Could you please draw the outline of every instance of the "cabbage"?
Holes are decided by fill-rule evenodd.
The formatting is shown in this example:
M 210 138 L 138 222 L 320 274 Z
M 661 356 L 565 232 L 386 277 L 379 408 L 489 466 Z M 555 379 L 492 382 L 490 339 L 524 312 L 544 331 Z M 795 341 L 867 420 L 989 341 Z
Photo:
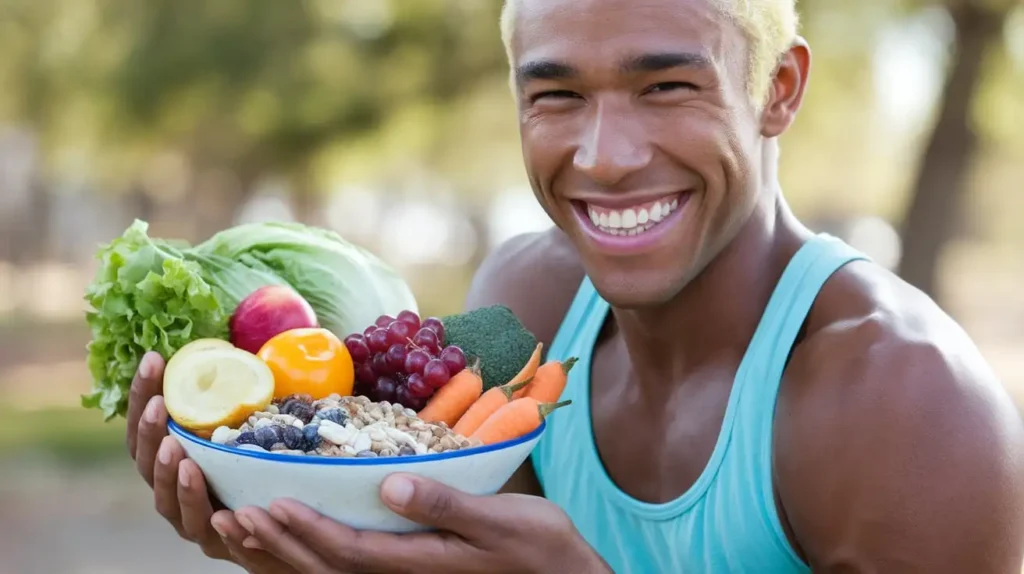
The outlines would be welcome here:
M 266 223 L 248 224 L 222 231 L 198 246 L 147 237 L 148 224 L 136 220 L 121 237 L 101 247 L 96 257 L 102 262 L 84 297 L 91 307 L 85 314 L 93 336 L 88 348 L 88 366 L 93 379 L 93 390 L 82 398 L 83 407 L 101 409 L 107 420 L 126 414 L 129 386 L 143 354 L 156 350 L 166 359 L 192 340 L 210 337 L 227 339 L 229 317 L 242 299 L 260 287 L 271 284 L 289 284 L 312 305 L 322 326 L 342 338 L 371 324 L 382 314 L 394 315 L 405 309 L 419 312 L 413 294 L 401 276 L 369 252 L 345 241 L 337 233 L 296 224 Z

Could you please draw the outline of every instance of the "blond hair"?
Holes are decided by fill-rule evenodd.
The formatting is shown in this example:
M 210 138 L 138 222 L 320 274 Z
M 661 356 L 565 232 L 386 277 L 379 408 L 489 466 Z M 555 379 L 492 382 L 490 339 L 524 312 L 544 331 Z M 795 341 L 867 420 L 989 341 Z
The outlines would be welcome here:
M 748 60 L 748 76 L 747 80 L 749 95 L 756 105 L 765 103 L 772 77 L 781 57 L 792 45 L 798 34 L 799 18 L 796 9 L 796 0 L 709 0 L 712 6 L 735 23 L 745 35 L 750 45 Z M 501 15 L 501 33 L 510 64 L 513 64 L 512 45 L 515 23 L 515 6 L 518 0 L 506 0 Z

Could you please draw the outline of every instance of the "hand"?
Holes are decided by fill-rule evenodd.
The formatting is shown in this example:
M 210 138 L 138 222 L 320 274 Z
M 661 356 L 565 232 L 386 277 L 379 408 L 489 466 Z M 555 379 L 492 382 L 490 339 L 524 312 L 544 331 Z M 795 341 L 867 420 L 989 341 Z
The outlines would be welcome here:
M 363 573 L 516 573 L 600 574 L 612 571 L 582 539 L 568 517 L 554 505 L 542 498 L 514 494 L 480 497 L 466 494 L 425 478 L 402 474 L 389 476 L 382 488 L 382 498 L 389 508 L 413 521 L 438 528 L 439 532 L 403 534 L 357 531 L 333 521 L 294 501 L 278 500 L 271 504 L 269 513 L 258 508 L 244 508 L 236 512 L 237 521 L 253 535 L 244 545 L 264 549 L 304 574 Z
M 196 464 L 187 459 L 184 450 L 175 438 L 167 435 L 168 415 L 161 395 L 164 361 L 158 353 L 148 353 L 143 359 L 131 386 L 127 418 L 127 446 L 140 474 L 153 489 L 156 509 L 175 529 L 182 538 L 198 544 L 208 557 L 234 562 L 254 574 L 272 574 L 295 572 L 291 568 L 268 553 L 244 548 L 240 543 L 248 534 L 238 523 L 230 511 L 222 511 L 212 521 L 215 504 L 207 492 L 204 477 Z

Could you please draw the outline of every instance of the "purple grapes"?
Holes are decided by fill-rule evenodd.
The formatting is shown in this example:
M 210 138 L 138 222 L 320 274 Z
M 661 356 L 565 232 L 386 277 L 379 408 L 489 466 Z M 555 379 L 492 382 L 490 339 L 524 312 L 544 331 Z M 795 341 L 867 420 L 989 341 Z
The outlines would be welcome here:
M 452 376 L 465 368 L 467 362 L 464 352 L 457 346 L 444 347 L 444 326 L 438 317 L 420 318 L 418 314 L 410 310 L 402 310 L 396 317 L 382 315 L 362 332 L 350 335 L 343 341 L 354 363 L 356 383 L 354 393 L 368 397 L 372 400 L 393 402 L 418 411 L 424 407 L 435 392 L 446 384 Z
M 440 319 L 433 317 L 428 317 L 422 321 L 421 329 L 428 329 L 434 332 L 440 345 L 443 345 L 444 341 L 444 335 L 445 333 L 443 324 Z
M 443 362 L 438 359 L 431 359 L 424 368 L 423 377 L 425 382 L 433 389 L 438 389 L 444 386 L 449 380 L 451 375 Z
M 443 349 L 438 358 L 443 362 L 447 369 L 449 374 L 453 376 L 466 368 L 467 362 L 464 352 L 457 346 L 451 345 Z
M 372 354 L 364 336 L 359 334 L 353 334 L 345 338 L 344 343 L 354 363 L 362 363 L 370 359 Z

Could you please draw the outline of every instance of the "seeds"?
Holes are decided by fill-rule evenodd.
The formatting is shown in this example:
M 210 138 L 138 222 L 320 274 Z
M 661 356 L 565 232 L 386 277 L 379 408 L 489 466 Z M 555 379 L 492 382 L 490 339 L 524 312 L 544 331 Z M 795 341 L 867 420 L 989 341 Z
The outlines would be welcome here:
M 213 432 L 212 442 L 245 449 L 279 454 L 363 458 L 401 456 L 444 452 L 477 446 L 478 442 L 456 434 L 445 423 L 433 424 L 419 419 L 414 411 L 385 401 L 375 403 L 364 397 L 342 397 L 335 395 L 314 402 L 301 395 L 293 395 L 275 403 L 277 412 L 265 411 L 255 413 L 237 429 L 222 427 Z

